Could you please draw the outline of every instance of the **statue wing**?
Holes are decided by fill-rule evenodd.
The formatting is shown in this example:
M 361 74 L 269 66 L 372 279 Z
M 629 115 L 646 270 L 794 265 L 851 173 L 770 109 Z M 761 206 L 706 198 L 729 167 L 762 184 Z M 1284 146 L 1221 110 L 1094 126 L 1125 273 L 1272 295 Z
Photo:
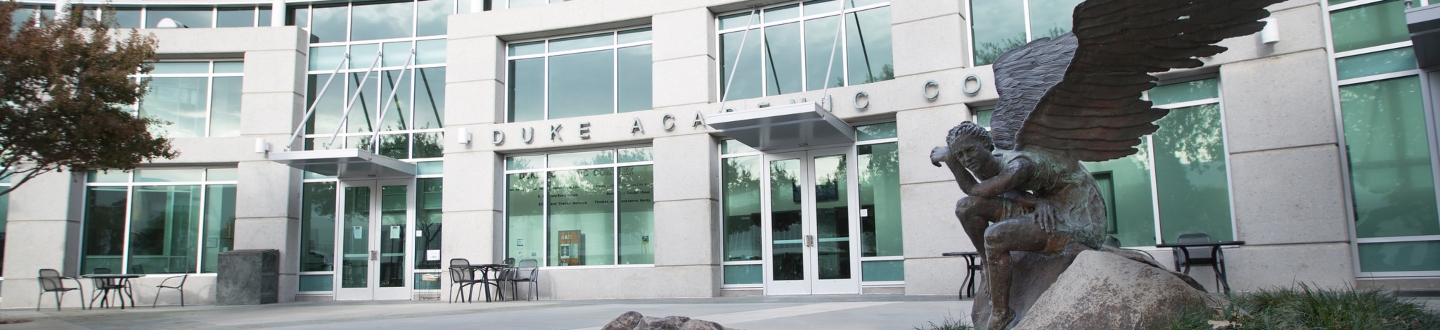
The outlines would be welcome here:
M 1033 47 L 1025 58 L 1001 56 L 996 62 L 997 88 L 1004 88 L 1006 79 L 1039 79 L 1045 91 L 1029 112 L 1021 110 L 1028 100 L 1012 101 L 1001 100 L 1001 106 L 1013 103 L 1023 107 L 1008 111 L 1005 120 L 1022 122 L 1012 137 L 1014 150 L 1037 147 L 1062 153 L 1080 161 L 1102 161 L 1120 158 L 1136 153 L 1142 137 L 1159 129 L 1154 123 L 1167 114 L 1166 110 L 1152 108 L 1152 103 L 1141 99 L 1142 93 L 1154 87 L 1157 78 L 1149 74 L 1177 68 L 1196 68 L 1205 64 L 1195 57 L 1213 56 L 1228 49 L 1215 44 L 1225 39 L 1252 34 L 1262 29 L 1266 23 L 1258 21 L 1270 15 L 1265 7 L 1285 0 L 1088 0 L 1075 8 L 1073 34 L 1038 43 L 1055 45 Z M 1065 47 L 1073 42 L 1073 56 L 1066 64 L 1063 76 L 1057 82 L 1046 85 L 1052 78 L 1043 74 L 1038 78 L 998 78 L 1003 74 L 1014 74 L 1009 70 L 997 69 L 1003 66 L 1017 65 L 1048 69 L 1060 61 L 1033 52 L 1056 47 Z M 997 147 L 1001 147 L 1002 135 L 997 137 Z M 1029 97 L 1034 93 L 1026 90 L 1023 97 Z M 1021 64 L 1000 63 L 1001 59 Z M 1001 116 L 1001 109 L 997 106 L 996 117 Z

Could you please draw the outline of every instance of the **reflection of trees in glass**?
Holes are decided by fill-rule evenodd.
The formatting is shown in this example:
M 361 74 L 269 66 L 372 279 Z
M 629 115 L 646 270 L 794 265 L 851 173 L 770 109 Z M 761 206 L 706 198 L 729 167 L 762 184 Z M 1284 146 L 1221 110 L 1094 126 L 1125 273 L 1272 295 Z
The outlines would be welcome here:
M 1435 224 L 1436 214 L 1435 195 L 1426 128 L 1424 121 L 1420 81 L 1415 76 L 1340 87 L 1347 153 L 1350 164 L 1357 232 L 1358 237 L 1383 237 L 1425 235 L 1433 235 L 1440 232 Z
M 427 260 L 427 250 L 440 250 L 442 234 L 442 206 L 443 178 L 423 178 L 417 180 L 417 201 L 416 228 L 423 232 L 422 236 L 415 244 L 416 269 L 439 269 L 441 260 Z
M 301 256 L 301 271 L 327 271 L 332 270 L 330 256 L 334 252 L 333 238 L 336 189 L 336 184 L 332 182 L 316 182 L 303 184 L 302 208 L 301 213 L 303 248 Z
M 724 247 L 725 261 L 739 261 L 762 260 L 762 221 L 760 200 L 761 192 L 759 156 L 746 156 L 723 159 L 722 176 Z
M 1010 38 L 1005 38 L 1000 42 L 996 43 L 988 42 L 983 42 L 976 45 L 974 50 L 975 56 L 975 66 L 979 66 L 993 64 L 996 59 L 1002 54 L 1007 51 L 1023 45 L 1028 42 L 1023 32 L 1018 36 Z

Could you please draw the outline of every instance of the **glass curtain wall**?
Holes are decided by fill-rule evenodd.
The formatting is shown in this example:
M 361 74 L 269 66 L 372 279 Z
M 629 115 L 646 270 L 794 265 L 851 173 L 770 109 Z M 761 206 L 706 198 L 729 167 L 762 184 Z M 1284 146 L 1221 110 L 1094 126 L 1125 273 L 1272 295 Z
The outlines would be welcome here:
M 148 75 L 136 75 L 133 79 L 148 80 L 146 92 L 138 103 L 138 116 L 151 117 L 163 121 L 158 126 L 158 135 L 170 138 L 209 137 L 227 137 L 240 136 L 240 117 L 244 66 L 242 61 L 175 61 L 154 63 L 154 68 Z
M 862 280 L 868 284 L 889 284 L 902 282 L 904 278 L 903 243 L 898 167 L 898 150 L 897 127 L 894 122 L 856 127 L 859 142 L 856 147 L 859 163 L 860 239 Z M 721 141 L 721 199 L 723 239 L 723 285 L 730 288 L 759 287 L 763 282 L 764 269 L 761 180 L 766 178 L 761 153 L 735 140 Z M 777 194 L 789 194 L 783 190 Z
M 1437 211 L 1435 173 L 1432 151 L 1431 128 L 1427 122 L 1423 93 L 1427 87 L 1421 78 L 1406 25 L 1404 0 L 1329 0 L 1328 5 L 1346 155 L 1354 213 L 1356 243 L 1361 276 L 1408 276 L 1434 274 L 1440 270 L 1440 215 Z M 1434 1 L 1416 1 L 1417 7 Z
M 753 13 L 747 11 L 722 15 L 718 18 L 718 46 L 722 56 L 719 70 L 721 95 L 727 100 L 743 99 L 791 93 L 889 80 L 894 78 L 889 1 L 863 0 L 817 0 L 769 6 Z
M 236 175 L 235 168 L 212 168 L 208 169 L 159 169 L 130 171 L 91 172 L 87 174 L 86 197 L 82 227 L 81 274 L 103 273 L 107 270 L 114 273 L 143 274 L 214 273 L 218 254 L 233 249 Z
M 896 123 L 886 123 L 856 127 L 858 139 L 857 145 L 861 236 L 861 265 L 863 282 L 904 282 L 903 243 L 898 158 L 898 132 Z
M 1146 93 L 1157 108 L 1170 109 L 1170 113 L 1158 122 L 1160 129 L 1143 140 L 1138 153 L 1124 158 L 1102 162 L 1087 162 L 1083 164 L 1092 174 L 1107 203 L 1108 234 L 1119 241 L 1122 246 L 1152 246 L 1159 242 L 1173 243 L 1179 235 L 1189 233 L 1205 233 L 1217 240 L 1234 240 L 1229 187 L 1228 160 L 1220 101 L 1219 78 L 1209 78 L 1159 86 Z
M 362 148 L 396 159 L 441 158 L 445 107 L 446 48 L 447 18 L 457 10 L 454 0 L 297 4 L 288 8 L 288 24 L 305 28 L 311 35 L 307 83 L 307 106 L 314 107 L 314 114 L 305 121 L 304 149 L 309 150 Z M 379 130 L 379 140 L 372 144 L 372 136 Z
M 216 28 L 239 27 L 259 27 L 270 26 L 271 16 L 271 8 L 269 4 L 261 5 L 247 4 L 213 6 L 209 5 L 122 6 L 97 6 L 93 4 L 75 4 L 72 10 L 91 18 L 98 17 L 113 17 L 120 28 L 148 29 L 153 28 Z M 46 17 L 53 16 L 53 5 L 38 5 Z M 161 22 L 167 19 L 175 24 L 162 26 Z M 36 9 L 26 8 L 25 13 L 36 14 Z
M 507 111 L 507 122 L 517 122 L 567 118 L 645 110 L 652 109 L 652 39 L 650 27 L 543 40 L 512 43 L 507 47 L 509 80 Z
M 1056 37 L 1069 32 L 1072 27 L 1073 9 L 1084 0 L 970 0 L 970 9 L 972 42 L 974 57 L 974 66 L 990 65 L 1004 52 L 1027 43 L 1035 39 Z
M 335 178 L 305 171 L 301 197 L 300 270 L 299 291 L 303 294 L 324 294 L 333 292 L 335 264 L 337 188 L 339 184 Z M 418 173 L 415 186 L 416 208 L 414 258 L 414 291 L 432 291 L 440 289 L 440 273 L 442 269 L 442 257 L 440 253 L 443 236 L 442 202 L 443 192 L 443 163 L 439 161 L 417 162 Z M 390 217 L 389 213 L 404 214 L 404 207 L 386 206 L 383 217 Z M 385 199 L 382 203 L 393 203 L 403 205 L 404 200 Z
M 654 219 L 652 150 L 648 147 L 640 147 L 558 154 L 506 157 L 506 256 L 517 260 L 534 259 L 548 266 L 574 266 L 654 264 L 654 250 L 651 240 Z

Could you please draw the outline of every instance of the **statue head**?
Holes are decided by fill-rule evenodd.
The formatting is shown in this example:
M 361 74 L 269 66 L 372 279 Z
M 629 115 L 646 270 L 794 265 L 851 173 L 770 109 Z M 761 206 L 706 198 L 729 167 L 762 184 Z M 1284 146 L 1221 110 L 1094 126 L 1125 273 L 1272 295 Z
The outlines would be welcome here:
M 991 154 L 994 150 L 993 141 L 988 131 L 979 125 L 969 121 L 965 121 L 950 130 L 946 139 L 949 150 L 953 153 L 966 168 L 972 171 L 981 171 L 992 162 L 997 161 Z

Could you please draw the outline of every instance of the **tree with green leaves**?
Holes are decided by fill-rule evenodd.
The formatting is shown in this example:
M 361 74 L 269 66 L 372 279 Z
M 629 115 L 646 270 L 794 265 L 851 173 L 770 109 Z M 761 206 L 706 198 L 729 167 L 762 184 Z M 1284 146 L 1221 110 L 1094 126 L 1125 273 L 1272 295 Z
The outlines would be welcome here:
M 8 189 L 0 190 L 2 196 L 39 175 L 53 171 L 130 170 L 142 162 L 160 158 L 172 159 L 179 154 L 171 150 L 170 140 L 153 135 L 148 128 L 158 120 L 138 117 L 127 110 L 144 94 L 145 82 L 131 79 L 130 75 L 149 72 L 155 59 L 157 40 L 152 36 L 143 36 L 133 29 L 126 37 L 116 39 L 115 21 L 87 18 L 79 11 L 37 20 L 31 8 L 25 8 L 12 1 L 0 3 L 0 131 L 0 180 L 8 179 L 14 184 Z

